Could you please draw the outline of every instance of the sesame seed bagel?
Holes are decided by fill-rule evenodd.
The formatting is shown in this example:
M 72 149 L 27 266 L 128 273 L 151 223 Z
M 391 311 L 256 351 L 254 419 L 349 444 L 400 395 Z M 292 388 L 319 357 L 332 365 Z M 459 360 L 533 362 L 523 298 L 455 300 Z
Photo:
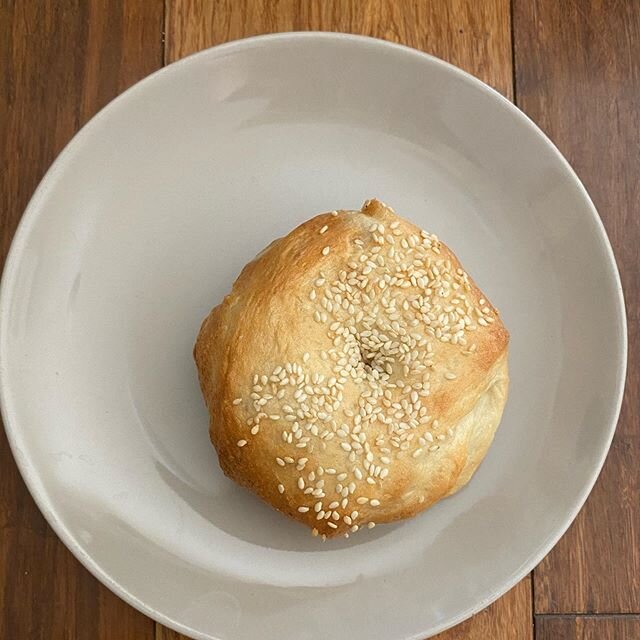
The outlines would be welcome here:
M 194 350 L 202 391 L 210 413 L 210 435 L 224 473 L 283 513 L 311 528 L 314 535 L 333 536 L 413 516 L 466 485 L 486 454 L 501 417 L 508 390 L 507 355 L 509 336 L 498 314 L 446 246 L 375 199 L 358 211 L 339 211 L 318 215 L 273 243 L 246 266 L 221 304 L 213 309 L 202 325 Z

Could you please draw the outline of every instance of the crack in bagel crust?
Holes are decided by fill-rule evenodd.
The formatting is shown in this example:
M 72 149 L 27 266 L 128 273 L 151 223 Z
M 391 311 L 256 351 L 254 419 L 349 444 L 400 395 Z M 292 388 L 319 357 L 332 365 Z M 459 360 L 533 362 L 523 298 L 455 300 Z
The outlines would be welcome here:
M 368 200 L 360 211 L 333 212 L 315 217 L 271 245 L 243 270 L 232 291 L 204 322 L 194 349 L 201 385 L 211 416 L 210 434 L 224 472 L 282 512 L 310 526 L 315 536 L 348 535 L 363 527 L 410 517 L 465 485 L 486 454 L 502 414 L 508 387 L 507 358 L 508 334 L 498 314 L 447 247 L 435 237 L 398 216 L 382 202 Z

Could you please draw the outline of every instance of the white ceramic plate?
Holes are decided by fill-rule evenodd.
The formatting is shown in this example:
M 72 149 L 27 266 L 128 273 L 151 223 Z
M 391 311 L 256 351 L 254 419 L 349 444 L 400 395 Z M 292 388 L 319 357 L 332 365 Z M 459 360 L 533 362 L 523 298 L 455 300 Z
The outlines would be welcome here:
M 592 486 L 607 452 L 620 406 L 626 357 L 626 334 L 621 289 L 612 251 L 593 205 L 571 168 L 535 125 L 497 93 L 460 70 L 416 51 L 375 40 L 335 34 L 286 34 L 236 42 L 200 53 L 153 75 L 114 101 L 77 135 L 49 171 L 32 200 L 17 233 L 3 278 L 0 310 L 2 410 L 13 451 L 32 494 L 55 531 L 90 571 L 128 602 L 167 625 L 200 639 L 274 639 L 393 640 L 422 639 L 462 620 L 505 592 L 540 560 L 572 521 Z M 469 487 L 406 524 L 382 527 L 324 545 L 223 477 L 207 437 L 207 421 L 190 352 L 202 318 L 229 288 L 242 266 L 270 241 L 319 211 L 355 207 L 375 195 L 448 242 L 501 311 L 512 336 L 510 399 L 493 447 Z

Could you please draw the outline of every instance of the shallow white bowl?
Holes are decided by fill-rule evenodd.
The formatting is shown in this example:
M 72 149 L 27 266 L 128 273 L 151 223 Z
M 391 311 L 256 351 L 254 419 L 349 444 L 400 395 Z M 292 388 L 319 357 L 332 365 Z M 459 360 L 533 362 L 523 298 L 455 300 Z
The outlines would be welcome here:
M 611 440 L 621 400 L 626 357 L 626 333 L 620 284 L 610 245 L 590 198 L 565 160 L 534 124 L 496 92 L 454 67 L 410 49 L 374 40 L 336 34 L 287 34 L 240 41 L 208 50 L 156 73 L 111 103 L 76 136 L 47 174 L 31 202 L 16 235 L 2 282 L 0 317 L 1 405 L 14 454 L 34 498 L 56 532 L 90 571 L 128 602 L 165 624 L 197 638 L 264 639 L 402 640 L 426 637 L 464 619 L 506 591 L 542 558 L 572 521 L 595 481 Z M 207 437 L 207 421 L 190 352 L 202 317 L 227 291 L 242 266 L 266 244 L 316 212 L 355 207 L 374 195 L 443 238 L 498 307 L 511 333 L 511 393 L 503 421 L 489 455 L 467 488 L 411 521 L 323 544 L 223 477 Z

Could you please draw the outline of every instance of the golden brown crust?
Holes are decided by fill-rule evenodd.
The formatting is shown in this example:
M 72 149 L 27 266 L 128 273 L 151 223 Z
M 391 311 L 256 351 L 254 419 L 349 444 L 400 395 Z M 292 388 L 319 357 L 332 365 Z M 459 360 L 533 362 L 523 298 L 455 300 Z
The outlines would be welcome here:
M 304 523 L 322 535 L 344 534 L 370 523 L 384 523 L 412 516 L 465 485 L 487 452 L 500 419 L 508 388 L 507 353 L 509 336 L 496 311 L 464 271 L 454 254 L 441 242 L 404 219 L 375 199 L 358 211 L 322 213 L 275 242 L 244 268 L 229 294 L 204 321 L 194 351 L 202 390 L 211 416 L 210 434 L 224 472 L 285 514 Z

